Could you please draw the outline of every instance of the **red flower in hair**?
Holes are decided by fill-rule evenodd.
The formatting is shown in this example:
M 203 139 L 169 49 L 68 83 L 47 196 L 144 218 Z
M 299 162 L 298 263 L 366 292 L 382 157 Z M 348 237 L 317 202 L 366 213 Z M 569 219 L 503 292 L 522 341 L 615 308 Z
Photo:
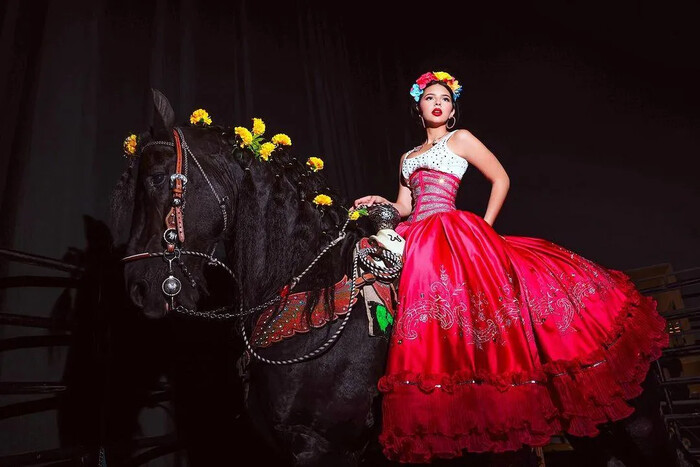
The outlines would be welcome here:
M 427 85 L 429 82 L 438 80 L 436 76 L 431 72 L 427 72 L 420 76 L 416 81 L 416 82 L 419 86 L 420 89 L 424 89 Z

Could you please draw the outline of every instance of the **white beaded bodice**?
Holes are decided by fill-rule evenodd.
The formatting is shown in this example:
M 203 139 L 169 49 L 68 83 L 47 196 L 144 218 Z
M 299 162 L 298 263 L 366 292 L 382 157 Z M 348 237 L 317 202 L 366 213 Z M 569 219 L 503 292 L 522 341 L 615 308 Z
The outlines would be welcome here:
M 409 180 L 412 173 L 419 168 L 424 168 L 436 170 L 454 175 L 461 179 L 468 167 L 468 162 L 463 158 L 457 155 L 447 146 L 447 142 L 455 132 L 455 130 L 437 141 L 431 148 L 422 154 L 414 157 L 409 156 L 420 147 L 416 147 L 407 153 L 402 166 L 402 174 L 405 179 Z

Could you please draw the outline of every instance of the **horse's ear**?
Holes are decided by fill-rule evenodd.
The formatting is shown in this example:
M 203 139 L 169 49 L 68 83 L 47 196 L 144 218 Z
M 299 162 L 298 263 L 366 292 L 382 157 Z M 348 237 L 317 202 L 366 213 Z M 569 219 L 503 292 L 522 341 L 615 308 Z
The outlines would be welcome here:
M 153 131 L 159 133 L 164 132 L 169 134 L 175 122 L 174 112 L 170 103 L 163 93 L 156 89 L 152 88 L 153 99 L 154 103 L 155 111 L 152 124 Z

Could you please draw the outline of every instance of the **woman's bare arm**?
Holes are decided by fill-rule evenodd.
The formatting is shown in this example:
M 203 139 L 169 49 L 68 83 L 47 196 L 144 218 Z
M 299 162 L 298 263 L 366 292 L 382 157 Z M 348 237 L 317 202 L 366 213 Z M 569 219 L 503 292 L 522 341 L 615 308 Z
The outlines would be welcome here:
M 484 220 L 492 226 L 504 203 L 508 191 L 510 186 L 510 180 L 505 170 L 494 154 L 470 132 L 464 129 L 460 129 L 450 138 L 447 144 L 453 152 L 464 158 L 471 164 L 475 166 L 492 184 L 492 188 L 485 215 Z
M 408 153 L 408 152 L 401 157 L 399 165 L 399 184 L 397 198 L 393 204 L 400 214 L 401 218 L 406 217 L 412 212 L 412 196 L 410 188 L 402 183 L 403 177 L 402 169 L 404 160 Z
M 390 204 L 396 208 L 402 218 L 408 216 L 412 209 L 412 197 L 410 189 L 401 183 L 403 175 L 401 170 L 404 159 L 408 153 L 406 153 L 401 157 L 399 165 L 399 188 L 396 202 L 392 203 L 383 197 L 375 195 L 366 196 L 355 200 L 354 205 L 356 207 L 361 204 L 365 204 L 369 206 L 376 204 Z

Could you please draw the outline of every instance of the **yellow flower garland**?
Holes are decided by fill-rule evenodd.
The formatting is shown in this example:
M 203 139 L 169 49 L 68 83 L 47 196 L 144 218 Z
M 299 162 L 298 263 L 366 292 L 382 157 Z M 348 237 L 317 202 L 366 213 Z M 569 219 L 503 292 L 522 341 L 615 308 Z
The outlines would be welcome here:
M 253 118 L 253 122 L 252 131 L 253 135 L 257 135 L 256 136 L 264 134 L 266 127 L 266 126 L 263 120 L 259 118 Z
M 277 134 L 272 137 L 271 141 L 276 145 L 280 145 L 291 146 L 291 141 L 290 137 L 285 134 Z
M 331 206 L 332 204 L 332 198 L 329 196 L 324 194 L 320 194 L 313 198 L 313 203 L 317 205 Z
M 309 166 L 312 171 L 316 172 L 323 169 L 324 165 L 324 164 L 323 160 L 317 157 L 309 157 L 306 162 L 306 165 Z
M 269 142 L 264 142 L 260 147 L 259 155 L 263 160 L 267 161 L 274 150 L 276 146 L 273 143 Z
M 363 216 L 368 215 L 368 211 L 367 208 L 362 207 L 364 208 L 356 209 L 352 208 L 349 212 L 349 219 L 353 221 L 355 221 L 360 218 L 359 217 Z
M 249 130 L 243 127 L 235 127 L 234 130 L 235 134 L 241 139 L 240 147 L 244 147 L 251 144 L 253 140 L 253 136 Z
M 212 121 L 207 111 L 203 109 L 197 109 L 191 114 L 190 119 L 190 123 L 194 125 L 199 124 L 206 126 L 211 125 Z
M 260 160 L 268 161 L 272 154 L 278 146 L 291 146 L 291 139 L 288 135 L 280 133 L 273 136 L 270 142 L 265 142 L 262 136 L 266 130 L 266 126 L 263 120 L 259 118 L 253 118 L 252 131 L 240 126 L 234 128 L 234 132 L 238 139 L 239 145 L 242 149 L 246 147 Z M 190 116 L 190 123 L 193 125 L 199 125 L 206 126 L 211 125 L 212 120 L 206 110 L 201 108 L 194 111 Z M 138 138 L 137 134 L 130 134 L 123 142 L 123 150 L 125 155 L 130 156 L 134 156 L 137 154 Z M 314 172 L 322 169 L 324 164 L 320 158 L 314 157 L 309 157 L 306 163 Z M 332 199 L 326 195 L 319 195 L 314 198 L 314 204 L 328 206 L 332 205 Z
M 137 135 L 131 134 L 123 141 L 123 147 L 124 151 L 127 155 L 132 156 L 136 154 L 137 146 Z

